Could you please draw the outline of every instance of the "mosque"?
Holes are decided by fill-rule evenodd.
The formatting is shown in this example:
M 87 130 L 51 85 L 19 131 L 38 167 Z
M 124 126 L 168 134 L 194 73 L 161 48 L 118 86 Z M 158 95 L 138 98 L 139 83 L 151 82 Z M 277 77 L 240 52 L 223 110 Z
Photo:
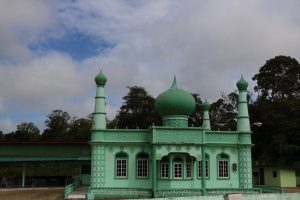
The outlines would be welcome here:
M 236 84 L 239 91 L 237 126 L 236 131 L 219 131 L 211 130 L 209 114 L 210 105 L 206 100 L 203 104 L 204 115 L 202 127 L 188 127 L 188 119 L 195 108 L 195 101 L 192 95 L 180 87 L 175 78 L 171 87 L 156 98 L 155 108 L 162 117 L 163 121 L 163 126 L 153 126 L 148 129 L 106 129 L 105 95 L 104 90 L 107 80 L 106 76 L 101 71 L 95 78 L 97 88 L 93 118 L 93 126 L 91 132 L 91 184 L 87 196 L 90 200 L 97 197 L 109 198 L 107 197 L 138 198 L 187 196 L 214 195 L 234 192 L 243 193 L 254 193 L 258 192 L 252 187 L 251 136 L 247 100 L 247 92 L 248 82 L 242 77 Z

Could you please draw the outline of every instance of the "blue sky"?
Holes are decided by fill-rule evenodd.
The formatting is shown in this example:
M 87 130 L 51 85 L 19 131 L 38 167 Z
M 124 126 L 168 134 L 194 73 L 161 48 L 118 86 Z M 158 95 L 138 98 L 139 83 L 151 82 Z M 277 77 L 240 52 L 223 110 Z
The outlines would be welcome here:
M 108 42 L 103 39 L 94 36 L 88 35 L 86 33 L 75 31 L 69 31 L 61 37 L 57 38 L 50 38 L 37 43 L 29 44 L 30 50 L 36 54 L 41 54 L 50 51 L 55 51 L 67 54 L 77 61 L 82 61 L 91 57 L 97 56 L 97 55 L 102 53 L 114 47 L 114 44 Z
M 258 0 L 243 2 L 234 0 L 224 1 L 178 0 L 144 1 L 93 0 L 77 1 L 45 1 L 29 0 L 25 1 L 3 0 L 0 5 L 0 129 L 5 133 L 15 130 L 17 125 L 23 122 L 34 122 L 43 132 L 45 117 L 55 109 L 61 109 L 68 112 L 73 116 L 84 117 L 93 112 L 95 89 L 94 78 L 101 68 L 108 78 L 106 89 L 108 118 L 113 118 L 122 103 L 122 98 L 127 92 L 127 86 L 143 86 L 155 97 L 169 87 L 175 73 L 181 87 L 191 92 L 197 93 L 211 102 L 220 97 L 222 92 L 228 93 L 236 89 L 235 84 L 242 72 L 252 88 L 255 84 L 251 78 L 267 60 L 279 55 L 289 55 L 299 60 L 300 44 L 300 18 L 298 13 L 299 1 L 295 0 L 284 1 L 276 0 Z

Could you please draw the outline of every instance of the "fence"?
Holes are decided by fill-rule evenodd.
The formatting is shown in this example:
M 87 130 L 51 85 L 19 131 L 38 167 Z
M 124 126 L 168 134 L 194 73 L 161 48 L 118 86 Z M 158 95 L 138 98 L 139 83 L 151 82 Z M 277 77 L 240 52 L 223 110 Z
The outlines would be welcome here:
M 74 191 L 76 188 L 80 186 L 80 181 L 76 181 L 78 182 L 75 182 L 69 185 L 65 186 L 64 191 L 64 198 L 66 199 L 70 193 Z
M 300 198 L 300 193 L 271 193 L 269 194 L 242 194 L 242 199 L 240 200 L 299 200 Z M 142 199 L 145 200 L 224 200 L 224 196 L 223 195 L 221 196 L 206 196 L 188 197 L 176 197 L 164 198 L 146 199 Z

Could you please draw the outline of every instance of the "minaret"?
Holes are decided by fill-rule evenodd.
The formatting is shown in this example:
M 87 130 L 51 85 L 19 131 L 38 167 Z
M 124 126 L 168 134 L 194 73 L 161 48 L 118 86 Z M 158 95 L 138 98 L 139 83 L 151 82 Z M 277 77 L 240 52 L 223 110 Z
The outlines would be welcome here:
M 247 98 L 247 91 L 248 83 L 241 75 L 241 78 L 237 83 L 236 85 L 239 91 L 238 106 L 237 126 L 237 131 L 242 132 L 251 132 L 249 117 L 248 111 Z
M 204 110 L 203 117 L 203 123 L 202 127 L 206 130 L 211 130 L 210 122 L 209 113 L 210 104 L 208 103 L 206 99 L 205 98 L 205 102 L 202 104 L 203 112 Z
M 247 100 L 247 92 L 248 82 L 241 75 L 241 79 L 236 84 L 239 91 L 238 107 L 237 126 L 237 131 L 239 134 L 238 160 L 239 161 L 238 165 L 239 179 L 239 187 L 247 189 L 252 188 L 252 173 L 251 150 L 252 145 L 251 140 L 251 132 L 249 118 Z
M 105 100 L 104 87 L 107 81 L 107 79 L 105 75 L 104 75 L 101 70 L 100 72 L 95 78 L 95 80 L 97 87 L 96 95 L 95 100 L 95 106 L 93 116 L 93 129 L 105 129 L 106 127 L 106 119 L 105 104 Z

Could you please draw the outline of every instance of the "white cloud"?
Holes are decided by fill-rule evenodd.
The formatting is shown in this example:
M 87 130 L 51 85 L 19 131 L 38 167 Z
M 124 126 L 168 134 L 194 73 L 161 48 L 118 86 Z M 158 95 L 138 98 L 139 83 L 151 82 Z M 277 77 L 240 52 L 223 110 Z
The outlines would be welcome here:
M 50 6 L 45 1 L 33 0 L 2 0 L 0 3 L 0 55 L 0 59 L 11 60 L 11 59 L 15 61 L 25 60 L 32 56 L 31 52 L 27 45 L 29 42 L 33 42 L 37 40 L 43 36 L 42 31 L 50 27 L 49 26 L 54 24 L 55 18 L 52 11 Z
M 108 84 L 112 84 L 114 89 L 118 90 L 122 87 L 133 84 L 142 85 L 156 95 L 169 86 L 172 80 L 172 76 L 176 74 L 182 85 L 188 90 L 199 93 L 209 99 L 214 100 L 219 97 L 220 91 L 228 92 L 235 89 L 235 84 L 242 72 L 250 82 L 251 77 L 257 72 L 259 67 L 268 59 L 280 54 L 284 54 L 297 57 L 300 49 L 299 43 L 300 39 L 299 19 L 295 7 L 299 4 L 296 0 L 287 4 L 280 1 L 262 1 L 241 2 L 232 0 L 224 2 L 214 1 L 143 1 L 137 5 L 118 1 L 99 2 L 93 1 L 78 2 L 66 5 L 58 4 L 64 11 L 60 15 L 69 27 L 101 37 L 109 41 L 117 41 L 117 45 L 105 57 L 95 58 L 99 63 L 103 63 L 106 72 L 111 80 Z
M 18 5 L 13 1 L 0 1 L 0 31 L 0 64 L 0 111 L 4 113 L 25 112 L 33 112 L 46 114 L 55 109 L 63 109 L 76 116 L 85 116 L 93 111 L 95 88 L 94 77 L 101 67 L 108 78 L 106 89 L 107 99 L 107 112 L 110 119 L 116 112 L 124 96 L 128 92 L 126 86 L 138 85 L 144 87 L 155 96 L 170 87 L 174 75 L 176 73 L 179 84 L 188 91 L 200 93 L 201 97 L 213 101 L 220 97 L 220 91 L 229 92 L 235 89 L 235 84 L 242 72 L 251 84 L 251 78 L 268 59 L 280 54 L 292 56 L 299 60 L 300 42 L 300 18 L 298 13 L 299 1 L 254 1 L 242 2 L 234 0 L 224 2 L 216 1 L 176 1 L 172 0 L 152 1 L 101 1 L 87 0 L 78 1 L 18 1 Z M 60 34 L 62 30 L 66 32 L 75 30 L 88 35 L 92 35 L 116 45 L 104 54 L 92 57 L 80 62 L 76 61 L 67 55 L 55 52 L 50 52 L 38 55 L 28 49 L 29 44 Z M 5 64 L 1 55 L 21 61 L 13 64 Z M 5 10 L 3 3 L 9 2 L 10 6 Z
M 0 119 L 0 131 L 1 131 L 5 134 L 11 132 L 11 131 L 16 129 L 16 126 L 12 120 L 8 119 Z

